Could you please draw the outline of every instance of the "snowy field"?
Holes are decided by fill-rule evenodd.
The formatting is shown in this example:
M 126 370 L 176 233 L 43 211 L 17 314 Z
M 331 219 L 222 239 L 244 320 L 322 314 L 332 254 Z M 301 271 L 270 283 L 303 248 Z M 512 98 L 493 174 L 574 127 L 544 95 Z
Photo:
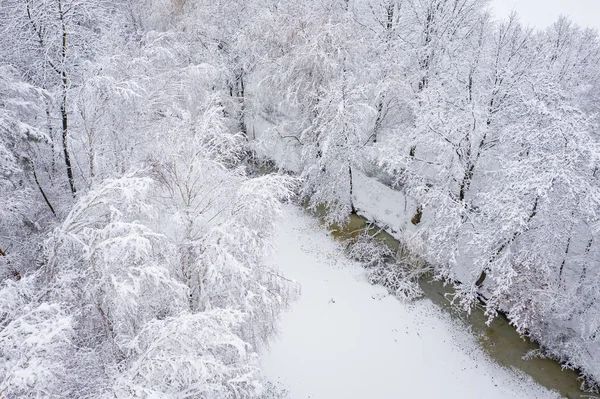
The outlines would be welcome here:
M 413 304 L 404 304 L 387 294 L 384 288 L 367 284 L 360 266 L 344 258 L 339 246 L 315 220 L 304 214 L 297 207 L 288 206 L 283 220 L 278 227 L 275 253 L 272 261 L 279 265 L 283 274 L 299 282 L 302 287 L 302 296 L 283 317 L 280 326 L 280 333 L 263 357 L 263 370 L 275 385 L 288 391 L 290 399 L 309 398 L 313 399 L 462 398 L 506 399 L 511 398 L 556 398 L 560 396 L 534 383 L 526 376 L 501 367 L 486 357 L 473 338 L 465 329 L 457 325 L 427 299 Z

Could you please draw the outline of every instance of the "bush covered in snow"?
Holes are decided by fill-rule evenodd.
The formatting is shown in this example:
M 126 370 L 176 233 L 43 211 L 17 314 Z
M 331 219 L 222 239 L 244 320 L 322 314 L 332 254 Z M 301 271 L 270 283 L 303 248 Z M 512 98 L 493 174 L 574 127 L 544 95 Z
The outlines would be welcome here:
M 384 286 L 390 293 L 403 300 L 410 301 L 422 296 L 422 291 L 419 285 L 419 279 L 425 271 L 419 267 L 417 263 L 409 263 L 401 257 L 399 253 L 395 253 L 384 243 L 373 234 L 368 232 L 367 230 L 356 237 L 350 240 L 347 245 L 347 253 L 349 257 L 359 262 L 365 267 L 368 279 L 371 284 L 378 284 Z

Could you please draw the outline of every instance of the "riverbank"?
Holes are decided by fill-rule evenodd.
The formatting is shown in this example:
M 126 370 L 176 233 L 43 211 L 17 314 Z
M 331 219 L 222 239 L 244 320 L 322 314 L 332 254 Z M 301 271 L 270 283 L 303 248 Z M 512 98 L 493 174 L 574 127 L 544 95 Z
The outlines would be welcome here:
M 310 398 L 343 398 L 347 399 L 371 397 L 380 399 L 417 396 L 427 398 L 556 398 L 560 396 L 540 386 L 523 373 L 504 368 L 489 358 L 468 330 L 451 319 L 449 315 L 426 298 L 411 304 L 403 304 L 387 293 L 384 288 L 367 284 L 362 267 L 344 257 L 340 247 L 315 220 L 294 206 L 286 206 L 285 216 L 278 226 L 275 253 L 271 261 L 279 265 L 283 274 L 298 281 L 302 286 L 302 297 L 282 319 L 279 337 L 274 340 L 269 351 L 263 355 L 263 369 L 272 382 L 289 391 L 289 399 Z

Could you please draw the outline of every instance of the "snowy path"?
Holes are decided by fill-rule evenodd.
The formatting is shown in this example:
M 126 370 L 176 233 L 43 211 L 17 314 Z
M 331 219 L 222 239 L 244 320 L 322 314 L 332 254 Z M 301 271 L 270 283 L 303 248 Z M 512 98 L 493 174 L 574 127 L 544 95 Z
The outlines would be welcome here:
M 302 296 L 282 318 L 279 335 L 263 358 L 263 367 L 266 374 L 275 384 L 290 391 L 290 399 L 353 399 L 456 398 L 466 399 L 553 398 L 558 397 L 520 375 L 499 366 L 486 358 L 471 335 L 451 321 L 428 300 L 423 300 L 411 305 L 404 304 L 386 294 L 384 288 L 368 285 L 359 266 L 345 259 L 338 246 L 315 221 L 294 207 L 288 206 L 277 233 L 277 251 L 273 258 L 285 276 L 297 280 L 302 286 Z

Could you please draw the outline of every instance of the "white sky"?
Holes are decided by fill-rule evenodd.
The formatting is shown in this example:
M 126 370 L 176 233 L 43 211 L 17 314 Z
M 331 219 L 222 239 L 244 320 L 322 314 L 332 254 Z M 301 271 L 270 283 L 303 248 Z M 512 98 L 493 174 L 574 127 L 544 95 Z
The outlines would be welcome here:
M 494 14 L 499 18 L 503 18 L 509 15 L 512 10 L 516 11 L 520 16 L 521 22 L 532 27 L 540 28 L 544 28 L 555 22 L 559 15 L 564 15 L 568 17 L 580 26 L 595 28 L 600 31 L 600 0 L 492 0 L 491 3 Z

